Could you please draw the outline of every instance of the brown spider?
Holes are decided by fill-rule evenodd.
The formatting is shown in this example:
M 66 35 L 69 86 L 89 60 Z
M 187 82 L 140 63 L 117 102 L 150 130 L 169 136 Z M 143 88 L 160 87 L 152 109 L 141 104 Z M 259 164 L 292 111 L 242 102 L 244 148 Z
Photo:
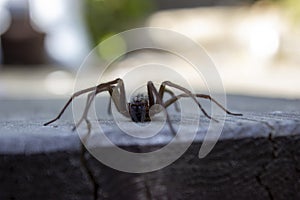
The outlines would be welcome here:
M 115 80 L 97 85 L 96 87 L 91 87 L 74 93 L 65 105 L 60 112 L 57 117 L 48 122 L 43 125 L 46 126 L 54 122 L 59 119 L 74 98 L 86 93 L 90 93 L 88 95 L 84 112 L 81 118 L 74 127 L 73 131 L 81 124 L 84 119 L 87 123 L 88 121 L 87 117 L 90 106 L 96 95 L 104 91 L 108 91 L 116 107 L 117 111 L 127 118 L 131 118 L 135 122 L 144 122 L 151 121 L 149 111 L 154 104 L 158 104 L 163 107 L 166 108 L 177 101 L 179 99 L 183 97 L 190 97 L 197 104 L 199 108 L 206 117 L 216 122 L 219 122 L 210 116 L 203 108 L 199 102 L 197 101 L 196 97 L 208 99 L 213 102 L 228 114 L 232 115 L 241 116 L 242 114 L 233 113 L 224 108 L 224 107 L 209 95 L 201 94 L 194 94 L 187 89 L 179 85 L 173 83 L 169 81 L 164 81 L 160 86 L 159 90 L 156 89 L 152 81 L 148 81 L 147 86 L 147 90 L 148 96 L 142 95 L 138 95 L 133 98 L 131 102 L 127 103 L 126 98 L 124 84 L 123 80 L 119 78 L 115 79 Z M 177 89 L 184 93 L 175 96 L 173 92 L 167 89 L 166 86 Z M 167 122 L 173 134 L 176 134 L 171 123 L 168 113 L 166 113 Z M 171 94 L 172 98 L 163 103 L 163 97 L 165 92 Z M 153 112 L 156 114 L 162 110 L 157 109 Z M 176 110 L 177 108 L 175 103 Z

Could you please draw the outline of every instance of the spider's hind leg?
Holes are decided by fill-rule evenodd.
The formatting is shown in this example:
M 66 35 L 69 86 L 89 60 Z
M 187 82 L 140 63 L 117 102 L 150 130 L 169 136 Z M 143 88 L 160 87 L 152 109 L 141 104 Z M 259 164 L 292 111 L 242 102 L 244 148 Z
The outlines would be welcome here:
M 201 98 L 208 99 L 213 102 L 224 111 L 228 114 L 236 116 L 241 116 L 244 114 L 238 113 L 234 113 L 228 110 L 217 101 L 209 95 L 201 94 L 195 94 L 196 97 Z
M 45 126 L 46 126 L 58 120 L 62 115 L 71 102 L 77 97 L 81 95 L 92 91 L 96 89 L 96 87 L 91 87 L 86 89 L 85 89 L 74 93 L 69 99 L 60 112 L 55 118 L 43 124 Z
M 242 116 L 243 114 L 238 113 L 234 113 L 228 110 L 213 98 L 209 95 L 201 94 L 193 94 L 194 96 L 198 98 L 202 98 L 207 99 L 213 102 L 214 103 L 224 111 L 228 114 L 236 116 Z M 178 100 L 183 97 L 189 97 L 191 96 L 185 93 L 183 93 L 181 94 L 176 96 L 172 98 L 165 102 L 164 106 L 167 107 L 174 103 Z

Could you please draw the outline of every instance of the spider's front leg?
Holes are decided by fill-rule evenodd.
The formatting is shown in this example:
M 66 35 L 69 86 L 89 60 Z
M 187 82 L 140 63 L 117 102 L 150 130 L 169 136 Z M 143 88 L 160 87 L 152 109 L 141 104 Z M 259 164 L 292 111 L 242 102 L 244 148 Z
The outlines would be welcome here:
M 87 100 L 86 103 L 83 114 L 82 115 L 82 116 L 78 122 L 74 125 L 73 130 L 74 132 L 76 129 L 83 121 L 84 119 L 87 122 L 88 126 L 89 130 L 90 129 L 90 125 L 89 121 L 87 117 L 88 116 L 88 112 L 93 101 L 97 94 L 98 94 L 104 91 L 108 91 L 110 88 L 110 86 L 106 86 L 108 87 L 102 87 L 104 88 L 100 87 L 96 88 L 96 90 L 88 94 Z
M 118 112 L 122 114 L 123 116 L 128 117 L 129 117 L 129 112 L 127 111 L 126 102 L 126 97 L 124 84 L 122 79 L 117 79 L 117 83 L 114 82 L 113 84 L 106 84 L 102 86 L 104 87 L 98 87 L 95 92 L 90 93 L 88 96 L 85 109 L 83 114 L 81 118 L 75 126 L 73 130 L 77 128 L 82 122 L 83 120 L 87 121 L 87 117 L 91 104 L 93 101 L 96 95 L 102 92 L 107 91 L 109 92 L 111 98 L 116 106 Z
M 163 108 L 164 106 L 164 104 L 162 99 L 154 85 L 150 80 L 147 84 L 148 95 L 149 99 L 149 107 L 151 108 L 155 103 L 161 105 Z M 176 133 L 174 129 L 170 120 L 169 114 L 168 114 L 166 110 L 166 119 L 169 126 L 173 135 L 174 135 L 175 137 Z M 154 96 L 156 100 L 155 102 L 154 100 Z
M 122 114 L 124 116 L 128 118 L 130 118 L 130 115 L 127 106 L 126 94 L 125 89 L 124 83 L 122 79 L 119 79 L 119 80 L 116 86 L 112 87 L 109 91 L 111 97 L 110 97 L 114 103 L 116 107 L 118 112 Z M 111 102 L 109 102 L 109 113 L 111 113 Z
M 216 122 L 218 122 L 218 120 L 217 120 L 212 117 L 206 112 L 202 106 L 197 100 L 194 94 L 192 94 L 192 92 L 185 88 L 179 85 L 173 83 L 169 81 L 164 81 L 161 85 L 159 91 L 159 96 L 163 97 L 165 91 L 167 86 L 180 90 L 187 96 L 193 99 L 193 100 L 198 106 L 204 115 L 208 118 Z M 174 100 L 173 104 L 175 102 Z M 174 99 L 176 98 L 175 96 Z
M 83 121 L 83 120 L 87 121 L 88 112 L 93 101 L 97 94 L 102 93 L 100 92 L 108 91 L 119 113 L 126 117 L 129 117 L 129 114 L 126 108 L 126 97 L 124 85 L 122 79 L 117 79 L 117 85 L 114 81 L 113 84 L 105 84 L 100 86 L 96 88 L 96 91 L 94 91 L 88 94 L 88 96 L 85 107 L 84 112 L 81 118 L 74 127 L 73 130 L 75 130 Z
M 109 86 L 112 86 L 120 82 L 120 81 L 122 82 L 123 81 L 119 78 L 116 79 L 112 81 L 100 84 L 94 87 L 91 87 L 74 93 L 67 102 L 62 109 L 58 115 L 58 116 L 51 120 L 45 123 L 44 122 L 44 126 L 46 126 L 58 120 L 62 115 L 65 111 L 66 109 L 75 98 L 86 93 L 98 90 L 100 90 Z

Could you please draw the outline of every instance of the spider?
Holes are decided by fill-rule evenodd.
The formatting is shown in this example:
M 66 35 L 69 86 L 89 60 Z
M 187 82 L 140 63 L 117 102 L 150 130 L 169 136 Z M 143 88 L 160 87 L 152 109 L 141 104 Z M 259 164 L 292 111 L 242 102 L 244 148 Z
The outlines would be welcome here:
M 174 103 L 179 99 L 183 97 L 189 97 L 197 104 L 199 108 L 206 117 L 216 122 L 219 122 L 208 114 L 197 100 L 196 98 L 202 98 L 207 99 L 213 102 L 228 114 L 238 116 L 242 116 L 242 114 L 234 113 L 231 112 L 226 109 L 219 103 L 209 95 L 201 94 L 194 94 L 187 89 L 177 84 L 173 83 L 169 81 L 165 81 L 161 83 L 159 90 L 157 90 L 152 81 L 148 81 L 147 86 L 147 96 L 140 94 L 134 97 L 131 101 L 127 103 L 126 98 L 124 83 L 122 79 L 118 78 L 115 80 L 100 84 L 94 87 L 91 87 L 74 93 L 63 107 L 58 116 L 43 125 L 46 126 L 54 122 L 60 118 L 73 99 L 83 94 L 88 93 L 87 99 L 84 111 L 82 116 L 79 121 L 75 125 L 73 129 L 74 131 L 84 120 L 89 123 L 87 118 L 88 112 L 93 101 L 96 95 L 102 92 L 108 91 L 112 100 L 114 103 L 118 112 L 124 116 L 131 119 L 134 122 L 146 122 L 151 121 L 150 116 L 150 109 L 153 105 L 157 104 L 165 108 L 166 108 Z M 175 134 L 175 132 L 170 120 L 170 118 L 166 111 L 166 119 L 169 126 L 173 134 Z M 177 89 L 183 92 L 183 93 L 176 96 L 172 91 L 165 87 L 166 86 Z M 170 99 L 164 102 L 163 99 L 165 93 L 169 93 L 172 97 Z M 161 112 L 161 109 L 154 109 L 154 114 Z M 175 103 L 175 107 L 178 111 L 178 109 Z

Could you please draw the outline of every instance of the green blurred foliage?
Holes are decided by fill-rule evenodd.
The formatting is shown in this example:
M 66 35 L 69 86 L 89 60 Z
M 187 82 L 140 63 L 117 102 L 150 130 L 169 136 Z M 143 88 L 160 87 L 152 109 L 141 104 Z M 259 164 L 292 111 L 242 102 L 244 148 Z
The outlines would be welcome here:
M 284 5 L 288 10 L 292 17 L 298 21 L 299 23 L 300 19 L 300 1 L 298 0 L 285 0 L 281 2 L 284 4 Z
M 92 39 L 93 45 L 95 45 L 102 41 L 106 38 L 110 36 L 125 30 L 136 27 L 142 24 L 143 20 L 153 11 L 155 7 L 152 0 L 86 0 L 86 14 L 85 12 L 87 25 Z
M 300 0 L 270 0 L 270 1 L 275 3 L 284 8 L 288 15 L 291 17 L 294 22 L 299 23 L 300 21 Z

